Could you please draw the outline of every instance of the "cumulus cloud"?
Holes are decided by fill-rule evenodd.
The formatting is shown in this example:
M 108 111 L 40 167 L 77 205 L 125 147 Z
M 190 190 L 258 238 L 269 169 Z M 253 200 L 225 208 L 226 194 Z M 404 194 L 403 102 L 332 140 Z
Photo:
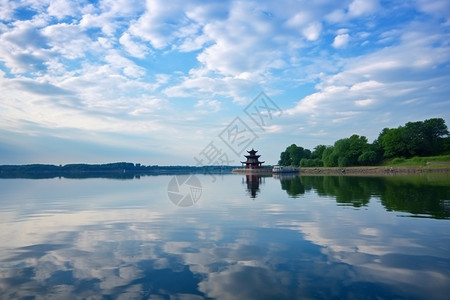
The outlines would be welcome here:
M 335 123 L 358 122 L 364 122 L 364 119 L 379 122 L 383 120 L 368 117 L 376 112 L 381 116 L 396 108 L 404 110 L 406 106 L 416 107 L 415 112 L 422 113 L 424 109 L 437 112 L 432 106 L 426 104 L 429 99 L 444 92 L 441 88 L 444 81 L 449 79 L 448 75 L 443 73 L 427 81 L 427 71 L 432 66 L 440 66 L 450 58 L 442 55 L 446 45 L 435 46 L 436 37 L 430 36 L 426 37 L 424 32 L 413 30 L 403 32 L 402 43 L 346 62 L 341 72 L 322 78 L 321 83 L 317 85 L 318 91 L 307 96 L 300 100 L 295 107 L 287 110 L 288 115 L 310 115 L 309 120 L 316 120 L 322 129 L 331 128 L 325 120 Z M 401 122 L 406 122 L 413 117 L 411 113 L 403 116 Z M 344 116 L 345 111 L 351 113 Z M 392 121 L 390 117 L 384 121 Z M 364 113 L 370 108 L 370 113 Z
M 71 60 L 85 56 L 87 52 L 95 50 L 93 41 L 83 33 L 77 25 L 71 25 L 63 23 L 61 24 L 49 25 L 41 30 L 42 33 L 46 38 L 48 42 L 49 50 L 53 55 L 57 55 Z
M 17 22 L 14 28 L 4 33 L 0 37 L 0 41 L 3 45 L 0 49 L 0 56 L 5 64 L 11 71 L 13 73 L 36 72 L 45 70 L 45 61 L 48 57 L 47 50 L 48 46 L 46 37 L 41 34 L 41 33 L 33 22 L 24 21 L 26 22 Z
M 333 42 L 332 45 L 335 48 L 344 48 L 348 45 L 350 38 L 349 34 L 345 33 L 343 34 L 339 34 L 335 37 Z
M 173 1 L 169 3 L 166 1 L 159 0 L 157 1 L 147 1 L 146 8 L 146 12 L 135 22 L 131 25 L 129 30 L 131 34 L 139 37 L 144 40 L 148 41 L 156 49 L 161 49 L 166 47 L 178 37 L 186 37 L 192 34 L 195 34 L 198 29 L 197 25 L 186 17 L 183 9 L 184 7 L 183 2 L 177 1 Z
M 145 75 L 145 69 L 137 65 L 130 60 L 122 56 L 116 52 L 115 51 L 111 51 L 105 58 L 106 62 L 108 62 L 111 67 L 121 69 L 124 75 L 125 75 L 132 78 L 139 78 Z
M 8 0 L 4 1 L 1 1 L 0 6 L 0 19 L 5 20 L 10 20 L 13 18 L 15 11 L 15 10 L 18 5 L 18 3 L 11 1 L 6 1 Z
M 50 16 L 54 16 L 60 19 L 61 19 L 66 16 L 70 16 L 75 14 L 76 12 L 75 8 L 74 7 L 74 2 L 65 0 L 52 0 L 54 1 L 50 1 L 50 3 L 47 9 L 48 13 Z
M 351 2 L 348 8 L 349 15 L 355 17 L 368 14 L 372 14 L 376 12 L 379 8 L 378 0 L 353 0 L 355 1 Z
M 149 51 L 149 49 L 144 45 L 138 42 L 133 40 L 129 33 L 125 33 L 120 37 L 119 41 L 123 46 L 127 52 L 131 55 L 135 57 L 142 58 L 146 56 Z
M 31 100 L 49 104 L 55 100 L 44 99 L 44 87 L 48 87 L 48 94 L 57 91 L 67 91 L 62 102 L 76 104 L 80 114 L 110 114 L 120 119 L 147 115 L 151 110 L 133 99 L 153 98 L 164 99 L 169 103 L 183 98 L 185 106 L 193 113 L 206 109 L 213 111 L 224 107 L 226 101 L 230 101 L 230 111 L 247 103 L 261 90 L 279 95 L 292 116 L 301 113 L 313 115 L 310 121 L 320 124 L 317 118 L 343 120 L 342 116 L 332 117 L 335 111 L 379 109 L 387 102 L 392 106 L 424 105 L 427 95 L 435 101 L 434 106 L 445 107 L 442 96 L 448 93 L 445 83 L 450 53 L 448 46 L 448 2 L 439 0 L 410 2 L 409 7 L 422 13 L 421 19 L 405 13 L 403 6 L 373 0 L 323 1 L 211 1 L 206 4 L 201 1 L 153 1 L 129 0 L 90 2 L 76 2 L 64 0 L 30 1 L 1 1 L 0 14 L 0 70 L 3 74 L 1 95 L 33 95 Z M 21 79 L 23 91 L 8 89 L 12 78 Z M 163 116 L 158 116 L 157 124 L 166 123 Z M 210 102 L 203 99 L 217 99 L 221 104 Z M 430 117 L 434 110 L 427 106 Z M 19 88 L 18 80 L 13 86 Z
M 322 24 L 318 22 L 314 22 L 309 25 L 302 31 L 306 38 L 310 41 L 314 41 L 318 39 L 320 35 L 322 28 Z

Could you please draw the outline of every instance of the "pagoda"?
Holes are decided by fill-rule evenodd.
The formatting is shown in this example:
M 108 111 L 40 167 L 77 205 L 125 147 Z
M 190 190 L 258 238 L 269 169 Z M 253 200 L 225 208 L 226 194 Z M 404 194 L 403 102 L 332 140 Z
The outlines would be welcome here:
M 256 155 L 257 151 L 252 148 L 252 150 L 248 151 L 246 151 L 250 154 L 244 156 L 248 159 L 244 162 L 241 161 L 243 167 L 245 163 L 245 168 L 248 169 L 258 169 L 264 162 L 265 161 L 260 162 L 258 158 L 262 155 Z

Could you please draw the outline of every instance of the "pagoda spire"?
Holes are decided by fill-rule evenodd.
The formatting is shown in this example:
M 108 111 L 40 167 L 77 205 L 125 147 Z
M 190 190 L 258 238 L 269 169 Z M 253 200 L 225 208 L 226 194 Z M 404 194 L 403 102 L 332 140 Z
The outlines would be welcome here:
M 250 154 L 248 155 L 243 155 L 246 157 L 246 161 L 241 161 L 241 162 L 244 167 L 244 163 L 246 169 L 256 169 L 262 166 L 262 164 L 266 161 L 259 161 L 259 157 L 262 155 L 257 155 L 255 154 L 259 151 L 252 149 L 250 151 L 246 151 Z

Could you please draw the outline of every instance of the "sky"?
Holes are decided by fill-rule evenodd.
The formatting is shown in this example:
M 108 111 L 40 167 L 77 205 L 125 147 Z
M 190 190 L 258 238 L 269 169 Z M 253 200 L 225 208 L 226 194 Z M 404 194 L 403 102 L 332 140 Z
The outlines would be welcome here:
M 152 165 L 179 165 L 240 164 L 246 149 L 256 148 L 265 164 L 276 164 L 282 151 L 293 143 L 311 150 L 319 144 L 332 145 L 336 140 L 356 134 L 366 136 L 371 143 L 384 128 L 395 128 L 408 122 L 442 117 L 450 125 L 450 2 L 446 0 L 413 0 L 409 1 L 345 0 L 214 1 L 196 0 L 91 0 L 0 0 L 0 164 L 48 163 L 52 164 L 130 162 Z

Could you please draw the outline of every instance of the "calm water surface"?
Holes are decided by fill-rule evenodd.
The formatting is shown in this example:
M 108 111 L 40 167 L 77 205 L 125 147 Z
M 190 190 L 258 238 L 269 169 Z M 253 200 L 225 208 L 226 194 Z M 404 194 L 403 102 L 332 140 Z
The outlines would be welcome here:
M 156 176 L 130 180 L 98 179 L 0 179 L 0 299 L 200 299 L 204 298 L 231 299 L 448 299 L 450 292 L 450 175 L 433 175 L 409 177 L 300 177 L 281 178 L 229 175 L 219 176 L 195 175 L 196 182 L 187 177 Z

